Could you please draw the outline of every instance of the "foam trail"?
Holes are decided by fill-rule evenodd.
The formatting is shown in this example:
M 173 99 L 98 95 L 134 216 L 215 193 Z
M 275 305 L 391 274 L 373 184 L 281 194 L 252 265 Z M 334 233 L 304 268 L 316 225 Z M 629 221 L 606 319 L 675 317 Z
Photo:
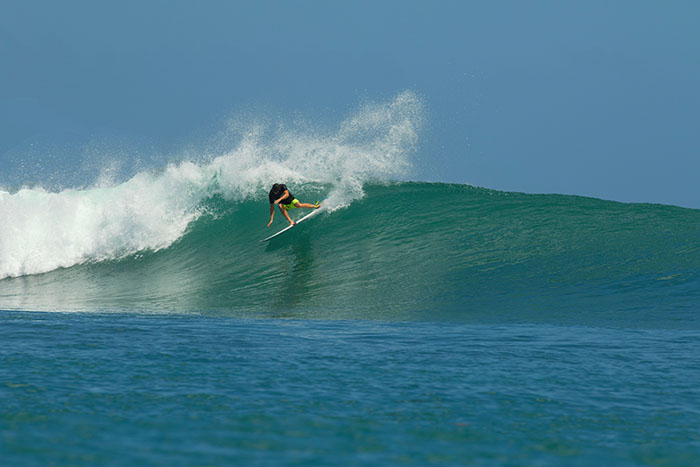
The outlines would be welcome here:
M 155 177 L 148 174 L 140 174 L 123 184 L 110 188 L 99 188 L 88 190 L 67 190 L 54 194 L 40 189 L 24 189 L 12 195 L 5 192 L 0 193 L 0 216 L 8 222 L 4 225 L 0 247 L 0 277 L 14 276 L 44 272 L 85 262 L 117 258 L 146 249 L 156 250 L 169 246 L 183 234 L 188 224 L 198 216 L 198 171 L 190 172 L 185 164 L 176 169 L 171 168 L 163 175 Z
M 160 173 L 142 172 L 122 184 L 108 185 L 103 178 L 96 187 L 84 190 L 69 189 L 55 193 L 39 188 L 26 188 L 14 193 L 0 191 L 0 218 L 4 219 L 0 231 L 0 278 L 40 273 L 87 262 L 117 259 L 141 251 L 167 248 L 184 235 L 188 226 L 202 214 L 204 201 L 217 194 L 231 201 L 264 199 L 271 183 L 279 181 L 298 186 L 331 187 L 325 202 L 330 211 L 345 206 L 364 195 L 363 186 L 370 181 L 382 181 L 405 175 L 410 168 L 409 155 L 415 148 L 422 111 L 421 101 L 412 92 L 403 92 L 388 103 L 368 104 L 341 124 L 336 134 L 321 135 L 295 130 L 279 131 L 269 138 L 261 128 L 249 130 L 233 149 L 201 163 L 185 162 L 170 165 Z

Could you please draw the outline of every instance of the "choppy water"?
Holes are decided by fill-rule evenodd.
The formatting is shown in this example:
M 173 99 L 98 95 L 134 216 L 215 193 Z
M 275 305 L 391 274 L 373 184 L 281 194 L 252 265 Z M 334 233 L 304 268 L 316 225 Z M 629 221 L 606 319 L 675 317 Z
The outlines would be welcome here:
M 82 314 L 7 312 L 0 315 L 0 387 L 3 460 L 8 463 L 59 464 L 105 463 L 114 465 L 151 464 L 350 464 L 371 465 L 436 463 L 441 465 L 562 464 L 585 465 L 696 465 L 700 460 L 699 364 L 700 336 L 699 331 L 632 330 L 542 325 L 474 325 L 425 322 L 387 323 L 364 321 L 284 320 L 121 314 Z

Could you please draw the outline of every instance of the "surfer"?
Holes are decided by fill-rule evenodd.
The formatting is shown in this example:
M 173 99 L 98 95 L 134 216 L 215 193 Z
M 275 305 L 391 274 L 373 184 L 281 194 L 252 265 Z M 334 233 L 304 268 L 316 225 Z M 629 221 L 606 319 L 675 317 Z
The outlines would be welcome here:
M 268 195 L 270 204 L 270 221 L 267 226 L 269 228 L 273 222 L 274 214 L 274 206 L 279 204 L 279 209 L 292 226 L 296 224 L 290 217 L 288 211 L 291 209 L 296 208 L 317 209 L 321 207 L 320 203 L 312 204 L 299 202 L 289 191 L 285 184 L 274 184 Z

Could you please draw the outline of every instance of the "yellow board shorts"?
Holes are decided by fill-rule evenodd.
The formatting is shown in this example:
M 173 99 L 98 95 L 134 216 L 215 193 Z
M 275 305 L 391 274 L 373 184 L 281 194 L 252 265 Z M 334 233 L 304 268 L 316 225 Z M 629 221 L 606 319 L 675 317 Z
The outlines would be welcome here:
M 294 198 L 291 202 L 290 204 L 284 204 L 283 207 L 287 210 L 293 209 L 299 207 L 297 205 L 301 203 L 297 200 L 299 199 Z

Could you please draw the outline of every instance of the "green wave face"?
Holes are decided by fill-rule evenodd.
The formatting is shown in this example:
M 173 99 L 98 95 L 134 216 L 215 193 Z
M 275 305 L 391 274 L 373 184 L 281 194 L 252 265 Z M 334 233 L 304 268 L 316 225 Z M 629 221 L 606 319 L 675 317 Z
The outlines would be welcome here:
M 607 325 L 696 326 L 700 299 L 700 211 L 657 205 L 632 205 L 571 196 L 506 193 L 459 185 L 416 183 L 366 185 L 365 196 L 346 207 L 324 212 L 265 244 L 260 240 L 286 225 L 277 212 L 273 228 L 265 229 L 269 216 L 268 200 L 228 201 L 218 195 L 208 199 L 202 208 L 206 213 L 190 224 L 185 234 L 170 247 L 156 251 L 147 250 L 134 255 L 0 281 L 0 306 L 9 309 L 96 311 L 111 310 L 229 314 L 258 317 L 263 316 L 345 319 L 434 320 L 477 322 L 536 322 Z M 303 201 L 315 201 L 322 193 L 318 187 L 301 187 L 294 194 Z

